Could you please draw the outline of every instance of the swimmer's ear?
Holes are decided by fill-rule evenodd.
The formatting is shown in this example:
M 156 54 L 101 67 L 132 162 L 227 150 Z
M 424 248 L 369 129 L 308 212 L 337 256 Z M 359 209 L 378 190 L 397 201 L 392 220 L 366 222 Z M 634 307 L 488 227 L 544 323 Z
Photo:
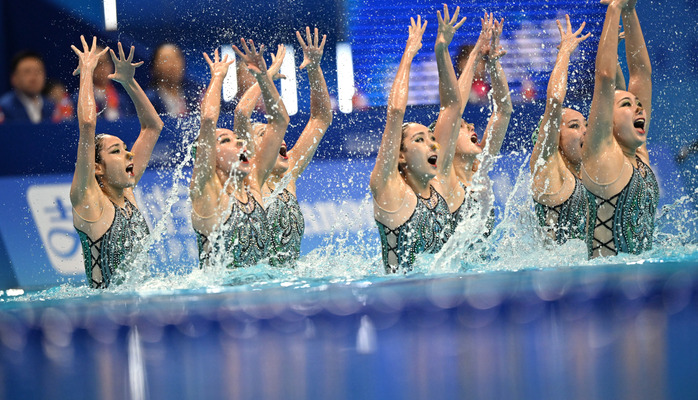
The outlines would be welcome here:
M 100 176 L 104 175 L 104 166 L 100 163 L 95 162 L 95 175 Z

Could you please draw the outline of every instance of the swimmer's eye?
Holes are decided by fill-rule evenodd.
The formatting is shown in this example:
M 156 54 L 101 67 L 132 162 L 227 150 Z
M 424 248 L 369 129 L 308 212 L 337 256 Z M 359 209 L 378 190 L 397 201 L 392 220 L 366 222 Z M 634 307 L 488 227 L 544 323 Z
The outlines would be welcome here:
M 226 137 L 226 138 L 221 139 L 220 142 L 222 144 L 230 142 L 230 139 Z
M 420 137 L 416 139 L 415 140 L 416 143 L 420 143 L 424 141 L 424 138 L 422 137 Z
M 111 154 L 116 154 L 120 153 L 120 150 L 119 149 L 115 149 L 111 151 Z
M 243 140 L 238 140 L 236 143 L 237 147 L 243 147 L 245 143 Z
M 569 127 L 572 129 L 577 129 L 579 128 L 579 124 L 575 123 L 571 124 Z
M 435 136 L 431 136 L 431 140 L 434 142 L 436 142 L 436 140 Z
M 626 100 L 621 103 L 621 107 L 627 107 L 631 106 L 631 102 Z

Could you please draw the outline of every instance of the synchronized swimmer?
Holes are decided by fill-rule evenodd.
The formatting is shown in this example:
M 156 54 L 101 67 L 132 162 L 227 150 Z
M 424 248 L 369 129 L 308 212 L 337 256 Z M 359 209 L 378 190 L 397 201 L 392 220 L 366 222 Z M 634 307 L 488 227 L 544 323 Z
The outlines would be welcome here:
M 499 60 L 506 52 L 499 43 L 504 23 L 486 12 L 481 20 L 482 30 L 461 74 L 457 79 L 448 48 L 466 18 L 458 19 L 460 7 L 451 15 L 447 6 L 437 13 L 437 33 L 434 48 L 438 72 L 440 110 L 437 120 L 429 125 L 405 121 L 411 63 L 420 49 L 427 22 L 419 16 L 410 19 L 407 42 L 389 94 L 384 134 L 369 182 L 386 273 L 409 272 L 420 253 L 438 253 L 453 236 L 462 220 L 481 220 L 481 238 L 491 234 L 494 222 L 494 200 L 488 175 L 504 141 L 513 109 L 506 77 Z M 588 122 L 580 112 L 564 106 L 570 58 L 576 47 L 590 35 L 583 35 L 584 23 L 574 32 L 568 15 L 564 27 L 558 20 L 561 42 L 548 86 L 546 108 L 536 133 L 531 161 L 533 203 L 540 224 L 556 244 L 577 238 L 586 241 L 589 257 L 641 252 L 651 248 L 659 190 L 651 168 L 646 143 L 651 111 L 651 65 L 635 8 L 636 0 L 603 0 L 607 10 L 596 59 L 595 84 Z M 288 150 L 284 138 L 290 119 L 275 85 L 287 49 L 280 44 L 268 68 L 263 56 L 265 46 L 243 39 L 233 47 L 238 59 L 257 81 L 241 97 L 236 108 L 233 129 L 218 126 L 223 81 L 235 57 L 203 54 L 212 75 L 201 102 L 200 132 L 192 148 L 194 163 L 190 186 L 191 222 L 197 237 L 201 269 L 216 265 L 247 267 L 263 261 L 278 266 L 293 266 L 299 257 L 305 224 L 296 193 L 297 180 L 310 162 L 333 117 L 330 97 L 320 64 L 327 36 L 306 27 L 304 36 L 296 31 L 310 83 L 310 118 L 294 147 Z M 83 51 L 72 46 L 79 59 L 80 86 L 78 112 L 80 134 L 77 162 L 71 192 L 74 224 L 82 243 L 87 278 L 92 287 L 108 287 L 149 233 L 132 191 L 143 173 L 164 124 L 134 78 L 133 48 L 127 58 L 119 42 L 119 57 L 111 50 L 115 71 L 109 77 L 123 85 L 137 109 L 142 130 L 131 151 L 115 136 L 97 134 L 92 70 L 108 48 L 100 51 L 94 38 L 91 46 L 82 38 Z M 475 64 L 483 59 L 491 77 L 493 110 L 481 139 L 462 117 L 473 81 Z M 619 18 L 623 23 L 630 78 L 627 92 L 618 63 Z M 252 122 L 251 117 L 260 96 L 264 102 L 266 122 Z

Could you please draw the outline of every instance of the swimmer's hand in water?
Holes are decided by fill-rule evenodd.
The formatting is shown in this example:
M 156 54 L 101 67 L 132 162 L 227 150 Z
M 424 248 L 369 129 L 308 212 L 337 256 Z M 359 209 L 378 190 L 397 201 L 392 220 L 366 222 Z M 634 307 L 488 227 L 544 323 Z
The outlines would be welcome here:
M 268 70 L 268 74 L 272 80 L 278 80 L 287 78 L 284 75 L 279 73 L 279 71 L 282 65 L 286 52 L 285 46 L 282 44 L 278 45 L 278 46 L 276 55 L 272 54 L 272 62 Z
M 264 45 L 259 45 L 259 52 L 256 48 L 253 40 L 249 40 L 249 46 L 245 39 L 241 37 L 241 43 L 244 53 L 236 46 L 232 46 L 237 55 L 240 57 L 247 67 L 250 72 L 257 77 L 258 76 L 263 75 L 267 73 L 267 66 L 263 57 Z
M 438 29 L 435 46 L 448 46 L 451 42 L 455 33 L 463 24 L 466 20 L 465 16 L 459 21 L 457 21 L 460 9 L 460 7 L 457 7 L 453 16 L 451 18 L 448 10 L 448 6 L 444 3 L 443 18 L 440 11 L 437 11 Z
M 569 15 L 565 14 L 566 22 L 566 28 L 562 26 L 559 20 L 556 21 L 561 37 L 561 42 L 558 48 L 561 52 L 563 51 L 570 54 L 577 48 L 580 43 L 588 38 L 591 34 L 590 32 L 583 36 L 580 36 L 584 27 L 586 23 L 584 21 L 576 32 L 572 32 L 572 27 Z
M 83 51 L 78 50 L 78 48 L 71 44 L 71 49 L 75 52 L 79 59 L 78 67 L 74 70 L 73 75 L 75 76 L 80 75 L 81 71 L 87 71 L 92 74 L 100 59 L 109 49 L 109 47 L 104 48 L 102 51 L 98 52 L 97 41 L 96 36 L 93 36 L 92 47 L 88 46 L 86 41 L 83 35 L 80 36 L 83 47 Z
M 130 52 L 128 58 L 125 55 L 121 42 L 118 42 L 119 58 L 117 58 L 115 52 L 110 49 L 110 53 L 114 66 L 114 73 L 108 75 L 108 78 L 120 83 L 123 85 L 134 80 L 135 70 L 138 67 L 144 64 L 144 60 L 137 63 L 132 62 L 134 56 L 135 50 L 134 46 L 131 46 Z
M 303 69 L 307 67 L 311 68 L 315 68 L 319 66 L 324 50 L 326 39 L 326 35 L 323 35 L 321 43 L 319 43 L 319 35 L 317 27 L 314 30 L 314 35 L 311 35 L 310 27 L 306 27 L 306 41 L 304 41 L 299 31 L 296 31 L 296 36 L 303 50 L 304 60 L 298 69 Z
M 226 75 L 231 64 L 234 63 L 235 59 L 228 60 L 228 54 L 224 55 L 223 60 L 220 59 L 218 49 L 214 50 L 214 57 L 213 61 L 206 52 L 203 53 L 205 59 L 210 67 L 212 78 L 218 78 L 223 79 Z
M 409 33 L 405 51 L 404 54 L 409 57 L 413 58 L 422 47 L 422 38 L 427 25 L 427 21 L 425 20 L 423 26 L 421 23 L 421 16 L 418 16 L 416 23 L 414 19 L 411 16 L 411 24 L 408 30 Z

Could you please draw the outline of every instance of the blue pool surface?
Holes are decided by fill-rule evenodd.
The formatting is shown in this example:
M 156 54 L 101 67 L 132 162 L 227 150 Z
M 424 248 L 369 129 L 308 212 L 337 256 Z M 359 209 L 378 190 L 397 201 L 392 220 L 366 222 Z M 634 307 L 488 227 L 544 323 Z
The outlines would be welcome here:
M 425 276 L 378 277 L 357 280 L 274 282 L 200 289 L 121 293 L 97 292 L 81 298 L 42 300 L 42 293 L 3 293 L 0 309 L 0 398 L 105 399 L 239 398 L 244 399 L 413 399 L 475 398 L 632 399 L 693 398 L 698 392 L 698 262 L 658 262 L 637 264 Z

